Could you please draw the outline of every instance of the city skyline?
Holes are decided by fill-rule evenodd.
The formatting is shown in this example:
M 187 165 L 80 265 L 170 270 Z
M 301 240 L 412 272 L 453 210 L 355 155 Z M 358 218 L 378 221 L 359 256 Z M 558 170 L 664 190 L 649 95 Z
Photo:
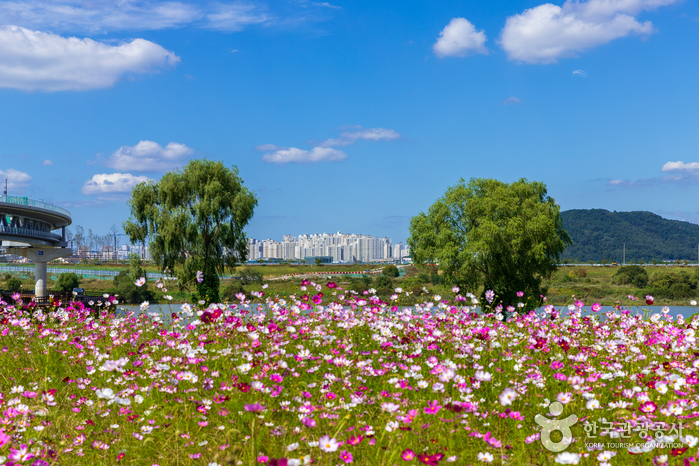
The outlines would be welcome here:
M 402 242 L 392 243 L 392 238 L 350 233 L 346 234 L 339 232 L 332 234 L 322 233 L 316 234 L 284 235 L 282 241 L 268 239 L 260 240 L 248 237 L 248 260 L 269 259 L 296 260 L 302 261 L 309 257 L 331 257 L 333 263 L 350 262 L 397 261 L 409 257 L 409 246 L 404 246 Z

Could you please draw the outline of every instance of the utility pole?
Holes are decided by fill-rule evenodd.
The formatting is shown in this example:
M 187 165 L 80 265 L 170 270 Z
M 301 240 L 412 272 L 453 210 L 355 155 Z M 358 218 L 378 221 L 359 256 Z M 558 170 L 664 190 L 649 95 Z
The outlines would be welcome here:
M 625 265 L 625 244 L 624 242 L 623 249 L 623 261 L 622 265 Z
M 5 184 L 4 195 L 7 196 L 8 192 L 8 180 L 6 177 Z

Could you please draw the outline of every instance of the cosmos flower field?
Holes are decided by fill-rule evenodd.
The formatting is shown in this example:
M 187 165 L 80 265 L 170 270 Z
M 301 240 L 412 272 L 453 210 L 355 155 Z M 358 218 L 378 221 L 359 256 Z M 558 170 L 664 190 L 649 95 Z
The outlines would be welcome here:
M 238 302 L 218 305 L 173 305 L 168 316 L 150 311 L 145 303 L 140 313 L 119 314 L 117 298 L 98 313 L 78 303 L 58 303 L 40 310 L 31 303 L 0 303 L 0 465 L 334 465 L 486 464 L 699 465 L 698 350 L 695 332 L 699 318 L 673 318 L 669 311 L 649 316 L 641 307 L 617 306 L 617 311 L 583 316 L 581 302 L 503 318 L 502 310 L 455 288 L 449 297 L 431 296 L 421 304 L 403 308 L 400 289 L 388 300 L 344 290 L 333 283 L 305 282 L 297 295 L 267 297 L 262 290 L 238 297 Z M 569 441 L 559 432 L 541 432 L 542 426 L 561 421 L 571 428 Z M 548 449 L 541 436 L 548 437 L 563 448 Z

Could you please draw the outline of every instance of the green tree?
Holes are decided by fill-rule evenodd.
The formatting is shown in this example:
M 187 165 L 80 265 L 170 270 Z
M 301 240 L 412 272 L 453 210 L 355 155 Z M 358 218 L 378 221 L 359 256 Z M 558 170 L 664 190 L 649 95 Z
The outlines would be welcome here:
M 195 278 L 197 271 L 203 271 L 203 282 L 197 285 L 198 297 L 210 302 L 219 300 L 219 276 L 224 270 L 246 260 L 247 254 L 247 240 L 243 230 L 252 217 L 258 199 L 245 187 L 236 167 L 229 169 L 223 163 L 205 160 L 192 160 L 181 170 L 168 172 L 158 182 L 140 183 L 133 188 L 129 202 L 132 217 L 122 225 L 132 243 L 148 240 L 151 254 L 157 265 L 163 269 L 168 266 L 177 275 L 180 286 L 185 286 Z
M 467 183 L 462 179 L 431 206 L 427 213 L 421 213 L 411 219 L 409 244 L 413 261 L 417 264 L 437 263 L 446 283 L 458 285 L 465 290 L 492 289 L 505 305 L 516 303 L 518 290 L 538 298 L 541 293 L 542 280 L 551 276 L 562 252 L 571 241 L 561 222 L 559 206 L 548 195 L 544 184 L 523 179 L 509 184 L 490 179 L 472 179 Z
M 79 287 L 79 280 L 78 276 L 74 273 L 60 273 L 58 277 L 57 282 L 55 288 L 57 291 L 68 292 L 72 292 L 73 288 Z

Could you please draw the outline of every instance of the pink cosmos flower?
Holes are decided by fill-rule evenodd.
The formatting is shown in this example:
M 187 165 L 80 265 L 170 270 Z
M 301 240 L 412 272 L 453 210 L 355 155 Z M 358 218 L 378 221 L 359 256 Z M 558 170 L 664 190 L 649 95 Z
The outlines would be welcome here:
M 245 411 L 250 412 L 260 412 L 262 411 L 266 408 L 258 403 L 253 403 L 255 404 L 248 404 L 244 406 Z
M 351 453 L 346 450 L 343 450 L 340 454 L 340 459 L 341 459 L 346 463 L 352 463 L 353 461 L 353 457 Z
M 356 445 L 360 444 L 364 437 L 360 435 L 356 435 L 358 436 L 352 436 L 347 440 L 347 444 L 352 445 Z
M 135 281 L 135 285 L 138 287 L 140 287 L 144 285 L 146 281 L 145 277 L 141 277 Z
M 593 312 L 597 312 L 601 310 L 602 306 L 598 303 L 594 303 L 591 307 L 591 309 Z
M 405 461 L 410 461 L 416 457 L 414 456 L 416 456 L 414 451 L 410 449 L 405 449 L 401 454 L 401 458 Z
M 11 440 L 11 437 L 9 435 L 5 434 L 3 430 L 0 429 L 0 448 L 4 446 L 6 444 Z
M 316 426 L 316 421 L 313 419 L 309 417 L 305 417 L 302 421 L 302 422 L 306 427 L 313 428 Z
M 261 455 L 257 457 L 257 461 L 260 463 L 266 463 L 269 459 L 269 457 L 264 455 Z
M 21 444 L 19 449 L 11 448 L 8 458 L 10 461 L 21 462 L 29 460 L 35 458 L 35 455 L 29 452 L 29 447 L 25 444 Z
M 437 453 L 432 455 L 422 454 L 418 454 L 417 457 L 419 461 L 430 466 L 437 466 L 439 462 L 443 457 L 444 459 L 444 454 L 440 453 Z
M 432 400 L 434 401 L 429 402 L 427 407 L 425 408 L 424 409 L 424 413 L 427 414 L 436 414 L 441 410 L 442 406 L 440 405 L 439 404 L 437 400 Z
M 202 271 L 197 271 L 196 275 L 196 279 L 198 283 L 202 283 L 204 279 L 204 275 Z
M 516 293 L 518 297 L 522 297 L 524 296 L 524 292 L 523 291 L 519 291 Z
M 646 401 L 648 402 L 643 403 L 639 406 L 639 410 L 644 413 L 652 413 L 656 411 L 657 410 L 657 406 L 654 402 L 650 401 Z

